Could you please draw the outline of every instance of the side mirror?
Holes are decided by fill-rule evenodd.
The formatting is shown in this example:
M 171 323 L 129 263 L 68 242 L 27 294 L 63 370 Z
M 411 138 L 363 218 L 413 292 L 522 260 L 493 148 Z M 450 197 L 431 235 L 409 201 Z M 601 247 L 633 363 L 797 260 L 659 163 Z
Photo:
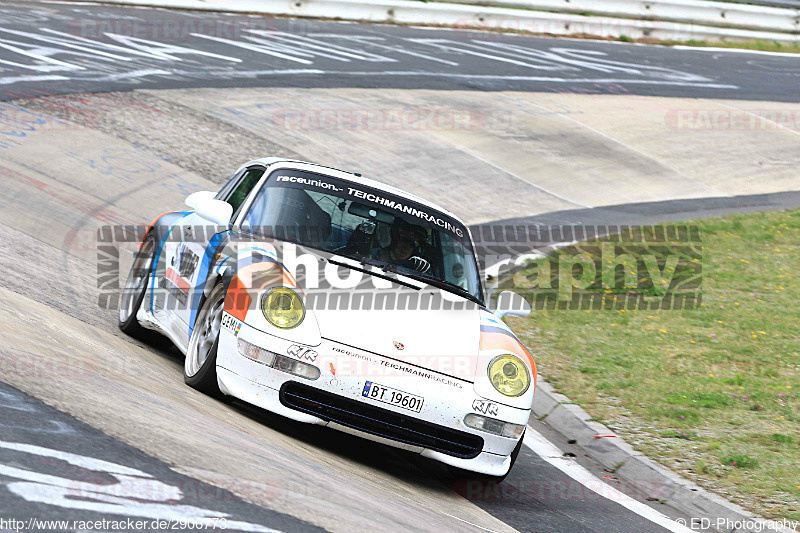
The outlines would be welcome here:
M 186 198 L 185 204 L 196 211 L 197 215 L 214 224 L 220 226 L 227 226 L 230 222 L 233 212 L 232 206 L 226 202 L 214 199 L 215 193 L 208 191 L 201 191 L 192 194 Z
M 503 291 L 498 294 L 496 308 L 493 313 L 500 318 L 504 316 L 525 317 L 529 316 L 531 312 L 531 305 L 520 295 L 511 291 Z
M 216 193 L 209 191 L 199 191 L 189 195 L 185 201 L 185 205 L 189 207 L 194 210 L 198 209 L 199 205 L 205 201 L 214 199 Z

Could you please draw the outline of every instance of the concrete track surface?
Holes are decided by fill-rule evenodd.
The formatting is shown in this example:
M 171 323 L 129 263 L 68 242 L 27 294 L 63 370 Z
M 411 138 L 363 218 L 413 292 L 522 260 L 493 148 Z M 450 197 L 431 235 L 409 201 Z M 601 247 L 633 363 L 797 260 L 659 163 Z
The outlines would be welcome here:
M 10 3 L 0 7 L 0 178 L 0 237 L 4 243 L 0 286 L 0 444 L 0 517 L 75 519 L 190 516 L 205 520 L 226 518 L 231 529 L 365 531 L 440 530 L 641 532 L 662 530 L 651 518 L 630 510 L 616 493 L 601 494 L 574 480 L 526 448 L 502 492 L 450 478 L 444 468 L 419 457 L 322 428 L 300 426 L 238 402 L 220 403 L 184 386 L 181 357 L 166 341 L 138 343 L 118 333 L 113 302 L 105 299 L 115 281 L 97 277 L 97 229 L 106 224 L 144 224 L 163 211 L 181 208 L 184 197 L 195 190 L 216 190 L 239 164 L 261 155 L 291 156 L 356 171 L 438 202 L 474 225 L 503 220 L 564 223 L 647 222 L 800 205 L 800 144 L 797 63 L 789 57 L 664 50 L 615 44 L 461 34 L 439 30 L 259 19 L 272 43 L 263 44 L 235 35 L 230 40 L 261 45 L 260 51 L 192 35 L 157 52 L 148 33 L 115 39 L 103 58 L 86 28 L 101 21 L 149 24 L 155 29 L 166 20 L 194 26 L 213 15 L 82 5 Z M 611 75 L 552 48 L 580 47 L 583 56 L 614 53 L 640 65 Z M 59 498 L 57 487 L 82 482 L 93 497 L 82 503 Z M 534 57 L 531 64 L 574 82 L 532 80 L 521 56 Z M 84 41 L 42 41 L 80 27 Z M 530 424 L 567 452 L 570 447 L 536 420 Z M 316 41 L 333 32 L 340 48 L 323 48 Z M 393 71 L 414 73 L 395 84 L 385 69 L 389 62 Z M 578 459 L 593 475 L 608 474 L 584 457 Z M 294 28 L 308 41 L 277 39 Z M 319 69 L 320 73 L 289 75 L 288 68 Z M 120 271 L 126 273 L 131 254 L 123 252 Z M 500 55 L 487 52 L 499 43 L 507 49 Z M 616 480 L 606 479 L 607 486 L 625 490 Z

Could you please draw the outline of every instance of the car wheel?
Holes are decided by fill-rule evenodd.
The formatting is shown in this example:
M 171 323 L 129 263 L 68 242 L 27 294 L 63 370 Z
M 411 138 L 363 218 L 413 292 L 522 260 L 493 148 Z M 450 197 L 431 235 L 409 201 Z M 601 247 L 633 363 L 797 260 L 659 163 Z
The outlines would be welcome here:
M 147 336 L 148 330 L 142 327 L 139 323 L 136 316 L 141 306 L 148 288 L 156 245 L 155 237 L 151 234 L 146 237 L 135 257 L 125 286 L 121 293 L 119 309 L 119 317 L 118 326 L 125 334 L 141 339 Z
M 217 381 L 216 368 L 216 360 L 226 287 L 221 283 L 216 285 L 202 305 L 195 322 L 186 356 L 184 370 L 184 379 L 186 384 L 200 391 L 218 398 L 221 394 Z

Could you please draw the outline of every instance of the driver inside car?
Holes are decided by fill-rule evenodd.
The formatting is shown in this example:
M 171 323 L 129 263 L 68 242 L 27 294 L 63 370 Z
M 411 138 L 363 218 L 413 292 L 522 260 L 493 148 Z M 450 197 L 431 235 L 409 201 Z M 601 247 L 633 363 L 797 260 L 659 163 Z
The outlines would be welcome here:
M 423 273 L 428 273 L 431 268 L 430 262 L 416 254 L 420 248 L 427 240 L 427 233 L 424 228 L 400 220 L 394 222 L 390 228 L 390 244 L 384 248 L 380 249 L 376 255 L 376 259 Z

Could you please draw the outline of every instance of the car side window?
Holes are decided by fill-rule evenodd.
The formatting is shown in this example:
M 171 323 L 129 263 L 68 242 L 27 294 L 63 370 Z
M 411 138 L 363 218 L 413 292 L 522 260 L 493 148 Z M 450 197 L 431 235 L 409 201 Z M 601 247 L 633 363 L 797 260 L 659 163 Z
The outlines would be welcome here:
M 235 218 L 246 198 L 256 185 L 265 172 L 265 168 L 257 167 L 246 170 L 236 186 L 233 189 L 225 200 L 228 203 L 233 207 L 234 218 Z
M 243 173 L 244 172 L 238 172 L 229 178 L 220 190 L 215 197 L 215 199 L 224 201 L 230 194 L 231 190 L 238 184 Z

